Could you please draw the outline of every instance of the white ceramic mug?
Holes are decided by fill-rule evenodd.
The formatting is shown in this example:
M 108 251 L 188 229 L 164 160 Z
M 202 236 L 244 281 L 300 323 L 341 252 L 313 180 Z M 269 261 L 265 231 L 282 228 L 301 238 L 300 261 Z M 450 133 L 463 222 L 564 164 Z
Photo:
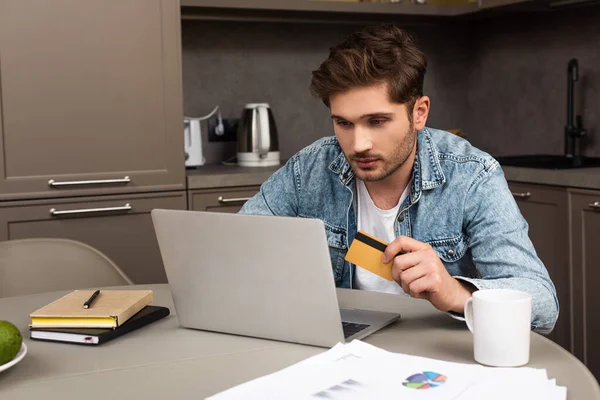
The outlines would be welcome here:
M 521 291 L 506 289 L 486 289 L 475 291 L 465 304 L 464 314 L 467 325 L 474 336 L 474 358 L 478 363 L 490 366 L 503 367 L 513 367 L 525 365 L 529 362 L 531 325 L 531 295 Z

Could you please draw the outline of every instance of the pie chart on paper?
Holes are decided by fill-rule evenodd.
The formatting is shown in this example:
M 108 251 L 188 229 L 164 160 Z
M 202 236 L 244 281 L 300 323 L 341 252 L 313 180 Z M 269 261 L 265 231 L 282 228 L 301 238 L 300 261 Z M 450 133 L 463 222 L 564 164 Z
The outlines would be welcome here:
M 415 374 L 408 377 L 403 384 L 406 388 L 419 389 L 419 390 L 426 389 L 434 388 L 443 384 L 446 382 L 447 378 L 446 376 L 435 372 L 427 371 L 423 371 L 425 372 Z

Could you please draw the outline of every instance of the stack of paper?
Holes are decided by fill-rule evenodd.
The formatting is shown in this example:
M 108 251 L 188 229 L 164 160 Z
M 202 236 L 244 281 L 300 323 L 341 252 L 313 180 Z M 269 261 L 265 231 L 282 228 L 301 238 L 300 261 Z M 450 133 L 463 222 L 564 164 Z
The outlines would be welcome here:
M 548 380 L 545 370 L 524 367 L 518 368 L 491 368 L 475 365 L 455 363 L 389 352 L 357 340 L 349 344 L 339 344 L 328 351 L 300 362 L 292 366 L 225 391 L 209 398 L 216 400 L 239 399 L 338 399 L 342 400 L 363 399 L 434 399 L 438 400 L 464 399 L 469 400 L 492 399 L 528 400 L 532 398 L 541 398 L 549 400 L 566 400 L 566 388 L 557 386 L 555 380 Z

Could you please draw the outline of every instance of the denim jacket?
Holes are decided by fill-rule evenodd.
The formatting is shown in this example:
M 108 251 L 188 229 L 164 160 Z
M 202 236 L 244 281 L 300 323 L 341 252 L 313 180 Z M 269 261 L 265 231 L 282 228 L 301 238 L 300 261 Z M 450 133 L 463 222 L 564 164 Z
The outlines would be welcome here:
M 396 220 L 396 236 L 404 235 L 429 244 L 434 248 L 451 276 L 469 282 L 479 289 L 496 288 L 512 288 L 532 294 L 532 327 L 542 333 L 549 333 L 555 325 L 559 307 L 555 288 L 545 267 L 538 257 L 528 235 L 528 227 L 509 189 L 502 170 L 497 161 L 486 153 L 471 146 L 468 141 L 444 131 L 428 128 L 419 131 L 410 194 L 401 205 Z M 357 231 L 357 210 L 354 174 L 335 137 L 325 137 L 304 148 L 293 156 L 261 186 L 260 191 L 242 207 L 239 213 L 317 218 L 324 222 L 336 287 L 352 288 L 353 282 L 354 266 L 343 259 Z

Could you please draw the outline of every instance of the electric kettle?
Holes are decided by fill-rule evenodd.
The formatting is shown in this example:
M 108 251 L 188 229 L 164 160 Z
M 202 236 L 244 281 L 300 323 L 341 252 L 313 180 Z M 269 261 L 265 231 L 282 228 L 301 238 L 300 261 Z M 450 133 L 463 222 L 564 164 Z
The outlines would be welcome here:
M 277 131 L 272 111 L 268 103 L 250 103 L 245 106 L 239 123 L 237 135 L 237 155 L 238 165 L 251 167 L 270 166 L 280 165 L 280 157 Z

